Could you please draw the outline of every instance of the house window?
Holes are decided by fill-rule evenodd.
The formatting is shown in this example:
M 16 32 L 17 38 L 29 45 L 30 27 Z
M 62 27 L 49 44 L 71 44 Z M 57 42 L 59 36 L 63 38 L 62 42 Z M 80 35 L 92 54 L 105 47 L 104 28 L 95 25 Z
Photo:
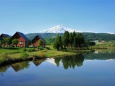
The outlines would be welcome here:
M 20 41 L 19 44 L 23 44 L 23 41 Z

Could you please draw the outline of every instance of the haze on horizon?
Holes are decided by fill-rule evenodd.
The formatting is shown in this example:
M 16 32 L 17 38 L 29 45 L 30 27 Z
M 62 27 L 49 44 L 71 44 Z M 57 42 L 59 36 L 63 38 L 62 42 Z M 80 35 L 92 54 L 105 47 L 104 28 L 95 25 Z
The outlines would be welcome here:
M 50 28 L 57 25 L 62 25 L 69 28 L 72 28 L 78 31 L 82 31 L 86 32 L 88 31 L 95 32 L 104 33 L 108 32 L 115 33 L 115 1 L 113 0 L 0 0 L 0 34 L 2 33 L 6 33 L 11 35 L 18 31 L 25 33 L 30 33 L 39 32 L 46 29 Z

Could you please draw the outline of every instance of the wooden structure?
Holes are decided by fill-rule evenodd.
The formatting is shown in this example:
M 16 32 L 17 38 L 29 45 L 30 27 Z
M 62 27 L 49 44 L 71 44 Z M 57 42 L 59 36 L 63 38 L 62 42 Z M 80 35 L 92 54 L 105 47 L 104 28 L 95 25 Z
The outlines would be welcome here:
M 28 41 L 29 41 L 27 37 L 22 33 L 21 32 L 17 32 L 12 36 L 12 40 L 15 39 L 19 40 L 18 41 L 18 42 L 17 46 L 20 47 L 27 47 L 28 45 Z M 15 45 L 14 44 L 14 46 L 15 46 Z
M 2 40 L 4 38 L 11 37 L 7 34 L 1 34 L 0 36 L 0 40 Z
M 33 39 L 32 42 L 32 46 L 35 47 L 41 46 L 39 44 L 39 40 L 43 41 L 42 42 L 42 46 L 45 47 L 45 40 L 40 36 L 36 35 Z
M 7 34 L 1 34 L 0 36 L 0 40 L 3 40 L 4 38 L 11 37 Z M 2 46 L 10 46 L 7 44 L 0 44 L 0 48 Z

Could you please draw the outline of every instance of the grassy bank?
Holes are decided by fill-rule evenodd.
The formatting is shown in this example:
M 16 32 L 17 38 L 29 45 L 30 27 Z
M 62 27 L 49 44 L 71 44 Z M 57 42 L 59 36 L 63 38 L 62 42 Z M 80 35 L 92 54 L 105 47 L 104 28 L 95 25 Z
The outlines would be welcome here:
M 94 46 L 90 46 L 89 49 L 105 49 L 114 48 L 115 46 L 115 42 L 108 42 L 106 43 L 98 43 Z
M 4 64 L 16 62 L 28 60 L 38 59 L 43 58 L 58 57 L 69 56 L 77 54 L 77 52 L 75 51 L 65 50 L 67 51 L 58 51 L 54 49 L 51 47 L 50 48 L 48 47 L 44 48 L 1 48 L 0 51 L 0 64 Z
M 111 43 L 105 43 L 103 44 L 96 44 L 95 46 L 91 46 L 87 48 L 77 49 L 76 50 L 71 48 L 69 48 L 66 50 L 62 51 L 58 51 L 51 46 L 47 46 L 46 48 L 38 47 L 40 48 L 0 48 L 0 64 L 4 64 L 9 63 L 21 61 L 30 60 L 44 58 L 58 57 L 62 57 L 67 56 L 75 55 L 82 52 L 89 52 L 95 49 L 106 49 L 115 47 L 115 44 Z

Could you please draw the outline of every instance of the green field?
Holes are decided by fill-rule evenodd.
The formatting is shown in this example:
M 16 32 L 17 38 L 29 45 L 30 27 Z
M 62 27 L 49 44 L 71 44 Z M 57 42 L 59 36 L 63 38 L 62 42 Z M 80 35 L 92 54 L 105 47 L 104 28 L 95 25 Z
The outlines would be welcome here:
M 35 48 L 0 48 L 0 64 L 9 62 L 11 63 L 17 61 L 33 60 L 33 57 L 37 58 L 35 59 L 44 58 L 57 57 L 61 57 L 75 55 L 82 52 L 90 52 L 91 50 L 98 49 L 103 49 L 114 48 L 115 46 L 115 44 L 113 43 L 99 43 L 94 46 L 89 46 L 89 47 L 85 49 L 86 48 L 78 50 L 73 50 L 70 48 L 69 48 L 66 50 L 62 50 L 58 51 L 51 46 L 52 45 L 47 45 L 44 49 L 43 47 Z
M 1 63 L 12 61 L 10 62 L 14 61 L 12 62 L 16 61 L 19 61 L 33 59 L 33 57 L 36 57 L 37 59 L 41 58 L 54 57 L 66 56 L 78 54 L 75 52 L 70 52 L 69 50 L 63 51 L 58 51 L 55 49 L 54 49 L 50 46 L 49 46 L 45 48 L 0 48 L 0 64 L 3 64 Z

